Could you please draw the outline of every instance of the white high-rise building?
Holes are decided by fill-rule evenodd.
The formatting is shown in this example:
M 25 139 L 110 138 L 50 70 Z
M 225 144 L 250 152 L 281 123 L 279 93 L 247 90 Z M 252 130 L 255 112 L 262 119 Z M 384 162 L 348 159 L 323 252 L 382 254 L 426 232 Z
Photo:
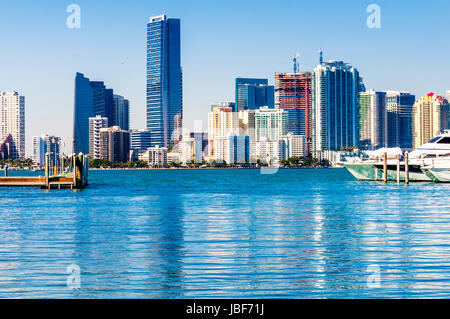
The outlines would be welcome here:
M 274 141 L 279 140 L 283 136 L 287 134 L 287 128 L 288 112 L 282 109 L 271 109 L 267 107 L 263 107 L 256 111 L 254 116 L 255 126 L 255 141 L 266 140 Z
M 229 134 L 242 135 L 240 134 L 239 119 L 239 113 L 233 111 L 233 109 L 229 107 L 216 107 L 209 113 L 208 120 L 208 131 L 209 145 L 208 150 L 209 156 L 215 156 L 214 140 L 218 137 L 225 137 Z
M 42 168 L 45 166 L 45 156 L 47 153 L 51 156 L 49 157 L 50 161 L 49 163 L 50 167 L 56 166 L 59 162 L 60 156 L 60 145 L 61 139 L 55 136 L 51 136 L 47 134 L 43 134 L 42 136 L 32 136 L 33 144 L 33 151 L 32 158 L 34 164 Z
M 25 159 L 25 97 L 16 92 L 0 92 L 0 138 L 1 144 L 10 134 L 13 141 L 13 146 L 11 150 L 11 156 L 14 160 L 16 158 Z
M 294 157 L 300 158 L 306 156 L 306 140 L 305 136 L 301 135 L 294 135 L 291 133 L 286 134 L 288 135 L 281 137 L 284 142 L 285 151 L 284 152 L 284 159 L 288 159 Z
M 315 68 L 312 77 L 312 143 L 313 153 L 329 150 L 339 150 L 343 147 L 355 147 L 359 146 L 359 126 L 358 119 L 359 113 L 358 98 L 358 94 L 365 91 L 365 89 L 357 69 L 341 61 L 333 61 L 325 62 L 321 60 L 321 64 Z
M 99 159 L 101 158 L 100 151 L 100 132 L 102 128 L 107 128 L 108 126 L 108 118 L 97 115 L 98 116 L 89 118 L 89 154 L 95 159 Z

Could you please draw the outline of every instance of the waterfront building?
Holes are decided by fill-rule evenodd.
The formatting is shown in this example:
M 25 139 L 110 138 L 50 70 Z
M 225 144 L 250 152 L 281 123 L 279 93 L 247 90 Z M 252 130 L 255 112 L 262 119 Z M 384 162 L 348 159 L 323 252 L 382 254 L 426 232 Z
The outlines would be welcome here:
M 417 100 L 413 107 L 413 147 L 415 149 L 435 138 L 437 136 L 450 128 L 450 108 L 448 100 L 440 96 L 433 93 L 430 93 Z
M 338 150 L 344 147 L 357 147 L 359 144 L 359 126 L 358 117 L 359 113 L 358 100 L 358 93 L 365 91 L 365 89 L 357 69 L 341 61 L 333 61 L 323 62 L 314 69 L 312 76 L 312 145 L 313 153 L 328 150 Z
M 108 117 L 103 117 L 100 115 L 96 115 L 98 116 L 89 118 L 89 154 L 95 159 L 101 159 L 100 146 L 100 130 L 103 128 L 108 128 Z
M 114 106 L 114 94 L 112 89 L 107 89 L 104 82 L 96 81 L 92 81 L 81 73 L 77 73 L 75 80 L 74 120 L 73 130 L 74 144 L 74 152 L 87 154 L 89 151 L 89 118 L 99 115 L 108 119 L 108 124 L 111 126 L 116 126 L 116 122 Z
M 280 109 L 271 109 L 266 106 L 256 110 L 255 115 L 255 142 L 264 139 L 273 141 L 278 140 L 283 136 L 287 134 L 287 122 L 288 116 L 287 111 Z
M 61 152 L 60 148 L 61 140 L 59 137 L 53 136 L 46 134 L 39 136 L 32 136 L 33 152 L 32 157 L 33 163 L 41 168 L 45 167 L 45 157 L 48 152 L 49 156 L 49 167 L 58 166 L 60 160 Z
M 139 160 L 141 161 L 145 161 L 151 166 L 159 167 L 163 167 L 167 166 L 168 162 L 168 148 L 164 147 L 155 146 L 155 147 L 148 148 L 146 151 L 139 154 Z
M 387 140 L 387 147 L 392 148 L 399 147 L 403 149 L 412 149 L 413 145 L 412 126 L 412 116 L 413 106 L 415 102 L 415 96 L 406 91 L 386 91 L 386 98 L 387 126 L 386 130 Z
M 286 158 L 286 152 L 285 141 L 281 138 L 277 140 L 270 140 L 266 138 L 263 138 L 259 140 L 254 142 L 255 146 L 254 147 L 254 152 L 251 156 L 251 162 L 254 163 L 259 161 L 266 164 L 277 164 L 282 159 Z
M 233 111 L 236 112 L 249 109 L 259 109 L 260 107 L 267 106 L 270 108 L 274 108 L 274 86 L 268 85 L 268 79 L 238 78 L 237 78 L 236 81 L 236 90 L 235 88 L 236 100 L 235 107 Z
M 100 129 L 100 158 L 105 159 L 113 163 L 117 162 L 121 163 L 129 161 L 130 139 L 129 132 L 124 130 L 117 126 L 112 127 Z
M 147 128 L 152 134 L 151 146 L 157 146 L 166 147 L 175 145 L 181 139 L 182 119 L 183 115 L 182 100 L 182 76 L 181 61 L 180 38 L 180 20 L 169 18 L 165 15 L 151 17 L 147 25 Z
M 130 137 L 131 149 L 132 150 L 138 153 L 144 152 L 146 150 L 151 147 L 151 134 L 149 130 L 143 129 L 132 129 L 130 133 Z
M 209 113 L 208 118 L 208 136 L 209 140 L 208 153 L 209 156 L 214 156 L 215 150 L 214 145 L 214 141 L 216 137 L 224 137 L 230 134 L 240 135 L 239 118 L 239 113 L 233 111 L 233 109 L 229 107 L 216 107 Z
M 4 141 L 8 140 L 9 156 L 13 159 L 25 159 L 25 97 L 20 95 L 18 92 L 12 91 L 14 92 L 0 92 L 0 140 Z
M 226 136 L 215 137 L 214 142 L 214 147 L 216 151 L 214 155 L 213 160 L 218 163 L 235 164 L 242 164 L 249 163 L 250 159 L 250 140 L 249 136 L 237 135 L 231 133 Z
M 306 151 L 309 155 L 311 145 L 312 133 L 312 124 L 311 113 L 312 97 L 311 86 L 312 74 L 309 72 L 304 72 L 300 73 L 287 73 L 275 74 L 275 104 L 277 108 L 283 109 L 288 112 L 288 117 L 287 130 L 295 135 L 302 135 L 306 137 L 307 143 L 307 147 Z
M 118 95 L 113 95 L 114 115 L 114 125 L 118 126 L 122 129 L 128 131 L 129 129 L 129 101 L 122 96 Z
M 295 135 L 292 133 L 288 133 L 287 135 L 282 137 L 281 139 L 284 143 L 284 155 L 284 159 L 288 159 L 294 157 L 300 158 L 308 155 L 307 151 L 307 147 L 306 138 L 304 135 Z
M 374 150 L 388 146 L 387 145 L 387 122 L 386 99 L 386 92 L 377 92 L 373 90 L 366 92 L 361 92 L 359 95 L 359 117 L 360 139 L 359 145 L 361 150 Z

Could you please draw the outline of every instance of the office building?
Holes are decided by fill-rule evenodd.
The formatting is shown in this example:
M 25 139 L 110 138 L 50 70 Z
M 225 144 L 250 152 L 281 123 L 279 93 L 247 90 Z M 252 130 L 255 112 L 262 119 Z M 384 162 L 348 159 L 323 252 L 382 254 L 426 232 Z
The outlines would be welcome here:
M 415 149 L 435 138 L 437 136 L 450 128 L 450 108 L 448 100 L 433 93 L 430 93 L 417 100 L 413 107 L 413 147 Z
M 373 90 L 366 92 L 361 92 L 359 95 L 359 117 L 360 139 L 360 149 L 365 150 L 374 150 L 388 146 L 387 145 L 387 122 L 386 99 L 386 92 L 377 92 Z
M 323 62 L 315 68 L 312 77 L 312 148 L 314 153 L 329 150 L 339 150 L 344 147 L 359 147 L 359 123 L 358 118 L 359 114 L 358 99 L 358 93 L 365 91 L 365 89 L 357 69 L 341 61 L 335 61 Z
M 118 95 L 113 95 L 114 115 L 114 125 L 118 126 L 122 129 L 128 131 L 129 129 L 129 101 L 122 96 Z
M 236 89 L 235 87 L 236 100 L 234 112 L 238 112 L 243 110 L 252 109 L 259 109 L 260 107 L 267 106 L 270 108 L 274 108 L 274 86 L 270 86 L 267 79 L 238 78 L 236 80 Z
M 283 109 L 288 112 L 288 116 L 287 131 L 292 133 L 295 135 L 302 135 L 306 137 L 307 143 L 307 152 L 309 155 L 312 138 L 312 122 L 311 113 L 312 97 L 311 86 L 312 74 L 309 72 L 303 72 L 301 73 L 289 73 L 275 74 L 275 104 L 277 108 Z
M 182 121 L 183 117 L 182 98 L 182 76 L 181 61 L 180 38 L 180 20 L 168 18 L 166 15 L 151 17 L 147 25 L 147 128 L 151 133 L 152 136 L 151 145 L 165 147 L 172 146 L 178 142 L 181 138 Z
M 61 139 L 55 136 L 51 136 L 47 134 L 43 134 L 42 136 L 36 136 L 32 137 L 33 145 L 33 152 L 32 157 L 33 163 L 41 168 L 45 168 L 45 158 L 46 154 L 49 154 L 49 167 L 58 166 L 60 161 L 60 151 Z
M 130 131 L 131 147 L 132 150 L 137 152 L 138 153 L 144 152 L 146 150 L 151 147 L 151 132 L 145 129 L 134 129 Z
M 100 130 L 103 128 L 108 128 L 108 118 L 97 115 L 98 116 L 89 118 L 89 154 L 92 158 L 97 159 L 101 159 L 100 146 Z
M 0 92 L 0 140 L 4 141 L 8 140 L 9 154 L 12 159 L 25 159 L 25 97 L 18 94 L 18 92 Z
M 415 96 L 406 91 L 386 91 L 386 101 L 387 123 L 387 127 L 386 131 L 387 137 L 387 147 L 392 148 L 399 147 L 405 150 L 411 150 L 413 146 L 413 138 L 412 134 L 413 130 L 412 125 L 412 116 L 413 106 L 415 102 Z
M 74 138 L 74 152 L 87 154 L 89 151 L 89 118 L 94 117 L 98 115 L 107 118 L 109 126 L 117 126 L 116 112 L 115 110 L 114 93 L 112 89 L 107 89 L 104 83 L 99 81 L 91 81 L 81 73 L 77 73 L 75 80 L 74 122 L 74 130 L 73 134 Z M 125 115 L 123 117 L 125 118 L 129 115 Z M 121 125 L 129 125 L 126 123 Z
M 121 129 L 117 126 L 106 128 L 100 129 L 100 158 L 105 159 L 113 163 L 123 163 L 129 161 L 130 139 L 129 132 Z

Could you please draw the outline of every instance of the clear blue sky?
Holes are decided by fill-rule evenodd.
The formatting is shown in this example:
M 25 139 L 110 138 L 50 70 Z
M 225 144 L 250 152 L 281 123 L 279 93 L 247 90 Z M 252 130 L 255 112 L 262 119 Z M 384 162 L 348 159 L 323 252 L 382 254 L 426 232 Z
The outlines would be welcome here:
M 301 70 L 311 71 L 318 62 L 317 50 L 323 47 L 326 59 L 339 59 L 350 63 L 359 69 L 368 89 L 384 90 L 391 89 L 408 90 L 419 96 L 431 91 L 443 94 L 450 88 L 450 43 L 448 36 L 450 29 L 450 5 L 448 1 L 418 1 L 410 0 L 382 1 L 329 0 L 313 1 L 264 0 L 218 1 L 213 0 L 145 1 L 63 0 L 19 1 L 0 0 L 0 90 L 16 90 L 26 96 L 27 155 L 31 153 L 31 136 L 46 133 L 60 136 L 70 145 L 72 137 L 73 98 L 75 72 L 81 72 L 93 80 L 102 80 L 118 94 L 126 96 L 131 101 L 131 128 L 143 128 L 145 124 L 146 23 L 149 17 L 164 13 L 171 17 L 180 18 L 182 23 L 182 62 L 184 73 L 184 125 L 191 129 L 195 120 L 203 120 L 205 129 L 209 105 L 214 102 L 234 100 L 234 77 L 267 77 L 273 83 L 273 73 L 291 71 L 291 59 L 298 51 L 301 55 Z M 366 7 L 375 2 L 381 7 L 382 29 L 368 29 Z M 74 3 L 81 7 L 81 29 L 66 28 L 67 6 Z

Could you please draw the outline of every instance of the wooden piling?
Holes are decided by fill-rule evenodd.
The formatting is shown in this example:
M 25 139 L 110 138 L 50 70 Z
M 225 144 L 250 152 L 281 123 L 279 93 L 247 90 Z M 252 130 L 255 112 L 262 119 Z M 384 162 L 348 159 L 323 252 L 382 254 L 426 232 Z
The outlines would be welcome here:
M 409 154 L 410 153 L 406 152 L 405 157 L 405 184 L 408 185 L 409 183 Z
M 48 189 L 49 186 L 49 154 L 47 153 L 45 157 L 45 184 Z
M 384 153 L 383 158 L 383 183 L 387 183 L 388 179 L 388 172 L 387 157 L 387 153 Z
M 8 177 L 8 167 L 9 166 L 5 165 L 5 169 L 3 170 L 5 170 L 4 175 L 6 177 Z
M 397 184 L 400 184 L 400 172 L 401 174 L 400 165 L 400 155 L 397 155 Z

